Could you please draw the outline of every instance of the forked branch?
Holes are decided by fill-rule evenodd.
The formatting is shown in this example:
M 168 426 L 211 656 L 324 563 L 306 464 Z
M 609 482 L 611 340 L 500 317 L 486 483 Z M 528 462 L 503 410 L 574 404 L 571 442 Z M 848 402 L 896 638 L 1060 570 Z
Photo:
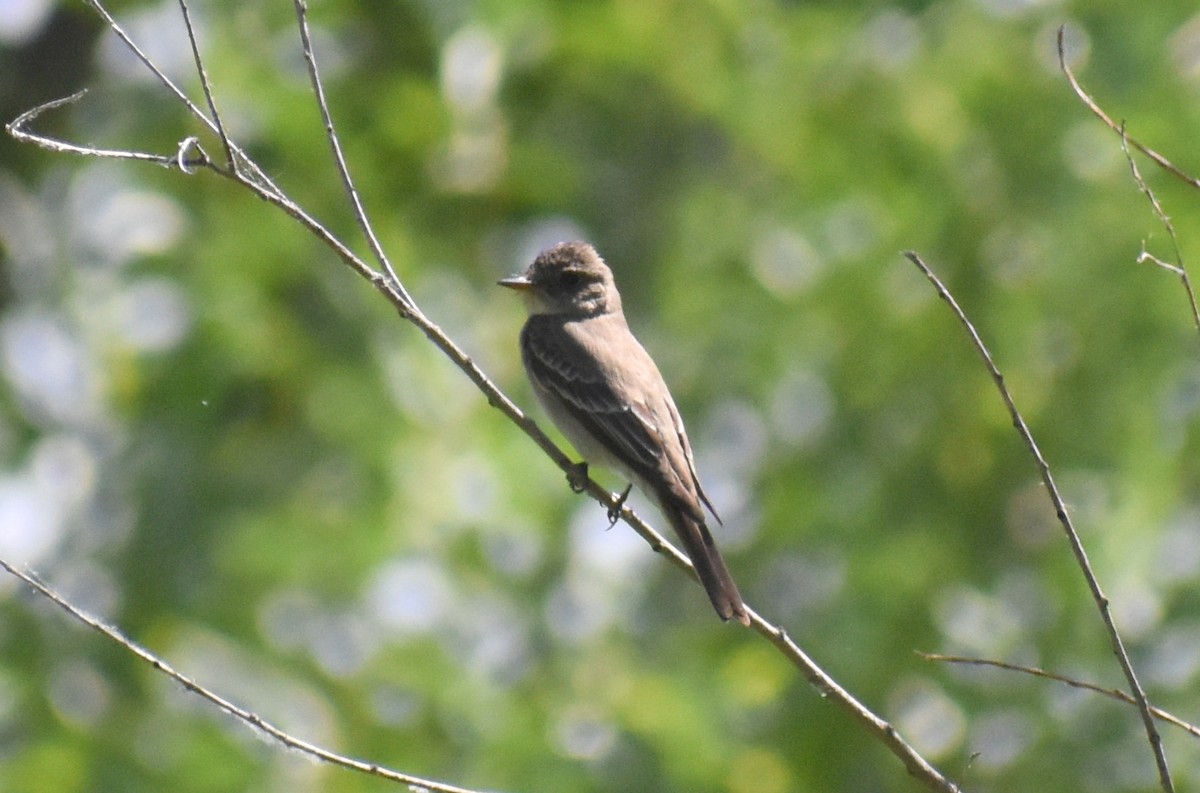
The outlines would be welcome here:
M 1137 706 L 1136 700 L 1123 690 L 1108 688 L 1055 673 L 1036 667 L 1020 665 L 991 659 L 931 653 L 919 653 L 924 660 L 962 665 L 991 667 L 1059 682 L 1070 687 L 1093 692 L 1114 700 L 1130 705 Z M 1189 733 L 1194 737 L 1200 738 L 1200 727 L 1185 721 L 1172 714 L 1157 707 L 1151 707 L 1151 712 L 1159 720 L 1177 727 Z
M 1174 787 L 1160 737 L 1147 699 L 1111 615 L 1108 599 L 1102 590 L 1051 470 L 1005 383 L 1004 378 L 979 334 L 947 287 L 917 253 L 909 251 L 904 254 L 925 276 L 933 285 L 939 296 L 950 308 L 968 335 L 994 383 L 1017 431 L 1034 460 L 1044 486 L 1099 612 L 1112 647 L 1131 690 L 1156 762 L 1161 786 L 1165 793 L 1172 793 Z
M 1149 158 L 1163 170 L 1194 188 L 1200 189 L 1200 180 L 1188 174 L 1159 153 L 1128 135 L 1124 124 L 1118 124 L 1108 115 L 1081 85 L 1067 62 L 1065 43 L 1065 27 L 1060 27 L 1057 34 L 1057 50 L 1060 67 L 1075 93 L 1094 115 L 1120 136 L 1122 149 L 1127 157 L 1133 177 L 1139 188 L 1147 197 L 1155 214 L 1166 228 L 1173 246 L 1177 264 L 1169 264 L 1145 252 L 1139 257 L 1139 261 L 1150 261 L 1175 274 L 1180 278 L 1188 300 L 1194 324 L 1200 332 L 1200 307 L 1183 262 L 1174 227 L 1159 201 L 1143 179 L 1130 150 L 1131 146 Z

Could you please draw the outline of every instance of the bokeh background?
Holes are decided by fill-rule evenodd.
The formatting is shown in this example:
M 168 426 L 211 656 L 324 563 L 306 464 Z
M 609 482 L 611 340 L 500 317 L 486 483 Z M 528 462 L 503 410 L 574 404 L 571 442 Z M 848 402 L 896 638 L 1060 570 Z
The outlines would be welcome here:
M 854 2 L 376 1 L 312 3 L 316 43 L 349 160 L 386 247 L 416 300 L 521 404 L 538 413 L 518 360 L 519 301 L 493 285 L 550 242 L 579 237 L 595 243 L 615 270 L 632 324 L 666 374 L 691 430 L 705 483 L 726 522 L 716 535 L 748 600 L 949 775 L 976 791 L 1145 791 L 1156 772 L 1137 715 L 1127 706 L 1016 674 L 929 664 L 916 651 L 956 652 L 1042 666 L 1112 687 L 1124 683 L 1031 461 L 963 332 L 900 250 L 918 249 L 944 277 L 987 340 L 1058 478 L 1151 698 L 1184 719 L 1200 721 L 1200 375 L 1196 334 L 1178 278 L 1136 259 L 1143 246 L 1166 259 L 1173 252 L 1112 135 L 1078 103 L 1056 66 L 1054 31 L 1066 23 L 1075 70 L 1113 116 L 1192 173 L 1200 172 L 1200 20 L 1193 0 Z M 899 762 L 823 699 L 762 639 L 715 619 L 700 589 L 592 502 L 570 493 L 560 472 L 382 299 L 286 217 L 218 178 L 47 153 L 2 137 L 0 154 L 0 550 L 190 675 L 306 740 L 416 774 L 496 791 L 916 791 Z M 6 791 L 374 791 L 394 788 L 377 779 L 317 765 L 254 735 L 5 578 L 0 578 L 0 788 Z M 83 143 L 168 153 L 198 129 L 81 2 L 0 2 L 0 108 L 3 118 L 87 86 L 83 102 L 39 120 L 38 129 Z M 361 250 L 308 89 L 290 3 L 215 1 L 193 8 L 227 126 L 287 190 Z M 175 4 L 114 2 L 119 19 L 158 62 L 199 98 Z M 1185 263 L 1200 257 L 1200 194 L 1142 164 L 1178 229 Z M 1166 749 L 1182 790 L 1200 785 L 1200 745 L 1178 729 L 1165 728 Z

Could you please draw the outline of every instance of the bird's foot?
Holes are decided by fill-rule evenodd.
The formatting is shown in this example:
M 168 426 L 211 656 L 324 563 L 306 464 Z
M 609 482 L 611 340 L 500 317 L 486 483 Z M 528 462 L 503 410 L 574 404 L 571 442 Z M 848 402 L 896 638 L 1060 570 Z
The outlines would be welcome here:
M 567 472 L 567 480 L 573 492 L 577 493 L 581 493 L 586 489 L 588 481 L 588 465 L 584 460 L 570 467 Z
M 607 514 L 610 529 L 614 526 L 618 519 L 632 488 L 631 482 L 620 495 L 617 499 L 615 503 L 608 508 Z

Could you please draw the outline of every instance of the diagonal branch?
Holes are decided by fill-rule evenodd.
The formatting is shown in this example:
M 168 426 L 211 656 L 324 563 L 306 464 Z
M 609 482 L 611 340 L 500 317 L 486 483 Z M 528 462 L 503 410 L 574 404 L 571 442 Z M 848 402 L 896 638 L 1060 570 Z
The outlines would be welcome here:
M 1114 121 L 1083 88 L 1067 63 L 1065 48 L 1065 25 L 1057 30 L 1057 52 L 1060 66 L 1073 90 L 1094 115 L 1119 135 L 1123 135 L 1123 126 Z M 1164 156 L 1135 139 L 1129 137 L 1129 143 L 1165 170 L 1191 186 L 1200 189 L 1200 179 L 1191 176 L 1165 158 Z
M 221 142 L 226 156 L 226 164 L 229 169 L 237 169 L 237 161 L 232 146 L 217 108 L 209 77 L 203 61 L 192 20 L 189 6 L 185 0 L 179 0 L 179 5 L 184 22 L 193 59 L 202 88 L 205 99 L 208 106 L 213 127 Z
M 210 118 L 159 68 L 122 27 L 99 0 L 85 0 L 83 1 L 102 17 L 105 23 L 167 90 L 181 102 L 193 117 L 221 138 L 223 145 L 227 144 L 234 157 L 233 171 L 240 174 L 238 167 L 239 162 L 250 167 L 255 180 L 267 189 L 278 193 L 279 189 L 269 177 L 238 146 L 228 139 L 218 121 Z M 208 85 L 207 77 L 203 76 L 204 85 Z M 190 28 L 190 16 L 186 16 L 188 23 Z M 189 38 L 194 38 L 194 33 L 189 33 Z M 197 56 L 199 50 L 194 50 Z
M 1161 741 L 1148 702 L 1111 615 L 1108 599 L 1102 590 L 1049 467 L 1004 382 L 1004 378 L 975 328 L 948 289 L 916 252 L 909 251 L 904 254 L 926 277 L 934 286 L 940 298 L 945 301 L 968 334 L 998 390 L 1016 429 L 1033 458 L 1061 525 L 1098 609 L 1112 646 L 1136 702 L 1158 769 L 1161 785 L 1165 793 L 1173 793 L 1174 787 Z
M 1135 182 L 1151 203 L 1153 211 L 1166 228 L 1172 243 L 1178 265 L 1170 265 L 1146 253 L 1139 257 L 1139 261 L 1151 261 L 1180 277 L 1188 299 L 1194 323 L 1200 331 L 1200 309 L 1187 272 L 1183 265 L 1177 236 L 1173 225 L 1154 194 L 1145 182 L 1129 150 L 1131 146 L 1144 154 L 1161 168 L 1193 187 L 1200 189 L 1200 180 L 1189 175 L 1157 152 L 1128 135 L 1124 124 L 1117 124 L 1083 88 L 1067 63 L 1065 48 L 1065 27 L 1060 27 L 1057 34 L 1057 50 L 1060 66 L 1073 90 L 1094 115 L 1120 136 L 1122 149 L 1129 163 Z
M 141 660 L 179 684 L 185 689 L 214 704 L 217 708 L 260 731 L 290 748 L 321 761 L 378 777 L 439 793 L 480 793 L 476 791 L 397 772 L 374 764 L 343 756 L 297 738 L 270 723 L 256 714 L 237 705 L 176 670 L 164 660 L 127 638 L 114 628 L 78 608 L 49 586 L 0 558 L 0 567 L 23 582 L 38 594 L 48 599 L 76 620 L 118 644 Z
M 963 665 L 984 666 L 1013 671 L 1062 683 L 1071 687 L 1094 692 L 1123 703 L 1136 706 L 1136 700 L 1123 690 L 1108 688 L 1055 673 L 1036 667 L 1025 666 L 996 660 L 934 653 L 918 653 L 924 660 Z M 1158 707 L 1151 707 L 1151 711 L 1159 720 L 1185 730 L 1193 736 L 1200 738 L 1200 727 L 1185 721 Z
M 1183 264 L 1183 259 L 1175 227 L 1155 194 L 1144 180 L 1129 148 L 1129 139 L 1123 126 L 1121 132 L 1121 145 L 1130 167 L 1132 176 L 1139 189 L 1147 198 L 1155 215 L 1166 229 L 1174 252 L 1174 257 L 1177 264 L 1170 264 L 1147 253 L 1143 242 L 1143 253 L 1138 257 L 1139 262 L 1149 261 L 1179 277 L 1189 301 L 1193 319 L 1198 331 L 1200 331 L 1200 308 L 1187 271 Z
M 308 69 L 314 95 L 320 110 L 326 135 L 332 149 L 339 175 L 353 208 L 355 216 L 373 254 L 391 281 L 391 286 L 409 307 L 415 307 L 415 303 L 404 287 L 378 239 L 363 205 L 348 168 L 327 102 L 323 83 L 320 76 L 312 44 L 305 0 L 294 0 L 303 52 Z
M 202 157 L 196 160 L 183 160 L 182 153 L 185 147 L 181 147 L 181 154 L 176 156 L 169 156 L 133 151 L 106 149 L 80 146 L 37 133 L 29 129 L 29 125 L 46 111 L 56 109 L 76 103 L 87 94 L 85 89 L 66 97 L 49 101 L 25 111 L 5 126 L 6 132 L 17 140 L 36 145 L 52 152 L 102 158 L 123 159 L 154 163 L 168 168 L 175 167 L 208 165 L 207 157 Z

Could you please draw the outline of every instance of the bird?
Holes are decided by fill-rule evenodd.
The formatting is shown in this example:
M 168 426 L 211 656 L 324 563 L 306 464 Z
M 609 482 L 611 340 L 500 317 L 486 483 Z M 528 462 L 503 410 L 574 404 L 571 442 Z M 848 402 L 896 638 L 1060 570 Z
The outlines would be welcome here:
M 677 534 L 714 608 L 723 621 L 733 619 L 750 626 L 750 615 L 707 526 L 705 508 L 719 524 L 721 520 L 702 488 L 684 423 L 658 366 L 629 329 L 612 272 L 593 246 L 582 241 L 559 243 L 541 252 L 523 273 L 500 280 L 499 285 L 521 292 L 529 315 L 519 335 L 523 365 L 539 401 L 556 426 L 583 457 L 582 474 L 590 462 L 617 472 L 651 498 Z M 609 515 L 614 519 L 629 490 L 628 486 Z

